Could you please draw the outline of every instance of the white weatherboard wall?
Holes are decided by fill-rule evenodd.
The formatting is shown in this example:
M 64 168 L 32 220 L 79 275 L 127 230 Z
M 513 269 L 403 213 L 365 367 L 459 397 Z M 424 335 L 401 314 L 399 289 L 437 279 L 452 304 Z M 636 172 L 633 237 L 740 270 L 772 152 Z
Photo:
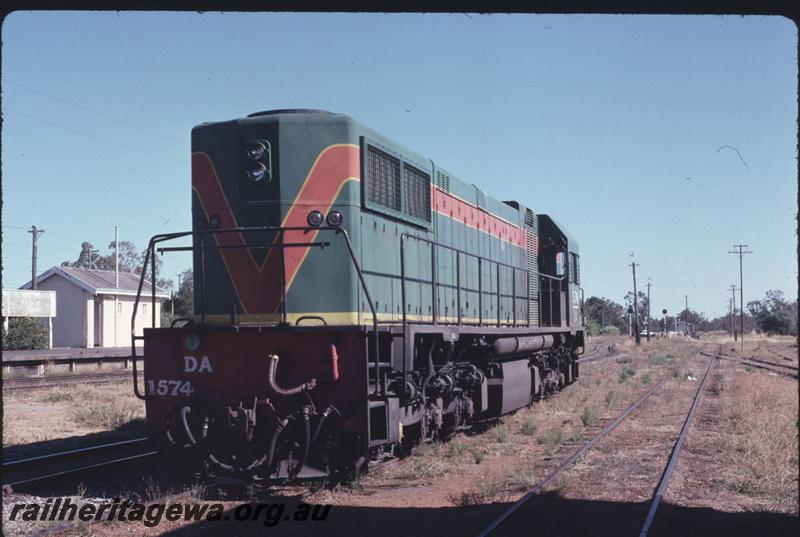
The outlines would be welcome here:
M 101 295 L 97 298 L 103 302 L 100 310 L 102 314 L 101 345 L 105 347 L 122 347 L 131 345 L 131 320 L 135 297 L 122 295 Z M 143 335 L 143 328 L 148 328 L 152 326 L 151 304 L 149 300 L 140 300 L 136 318 L 136 335 Z M 161 307 L 160 300 L 156 300 L 156 327 L 160 326 L 160 317 Z M 139 340 L 138 345 L 143 344 Z
M 56 347 L 84 347 L 93 344 L 87 330 L 88 319 L 86 318 L 87 310 L 93 310 L 93 295 L 60 277 L 52 277 L 40 282 L 38 286 L 40 290 L 52 290 L 56 292 L 56 304 L 57 314 L 53 321 L 53 331 L 52 344 Z

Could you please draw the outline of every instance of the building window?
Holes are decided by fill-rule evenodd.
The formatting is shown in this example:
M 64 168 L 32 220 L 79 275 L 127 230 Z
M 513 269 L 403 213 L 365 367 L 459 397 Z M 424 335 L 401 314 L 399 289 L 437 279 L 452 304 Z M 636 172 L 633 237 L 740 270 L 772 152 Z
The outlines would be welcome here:
M 143 317 L 147 317 L 147 306 L 149 306 L 145 303 L 143 303 L 142 306 L 142 313 Z
M 122 304 L 121 302 L 117 302 L 117 313 L 120 317 L 122 314 Z

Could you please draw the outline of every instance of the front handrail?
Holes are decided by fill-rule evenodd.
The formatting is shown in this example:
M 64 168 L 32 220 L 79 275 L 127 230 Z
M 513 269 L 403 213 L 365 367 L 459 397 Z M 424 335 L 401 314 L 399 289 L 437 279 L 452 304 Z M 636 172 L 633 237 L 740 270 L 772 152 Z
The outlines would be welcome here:
M 363 292 L 372 314 L 373 335 L 372 348 L 376 374 L 376 379 L 374 395 L 385 392 L 385 381 L 380 377 L 378 349 L 378 315 L 347 230 L 338 227 L 328 226 L 313 227 L 309 226 L 256 226 L 215 229 L 206 229 L 160 234 L 152 236 L 147 247 L 132 314 L 131 325 L 134 394 L 140 399 L 145 400 L 147 395 L 140 392 L 138 384 L 138 374 L 136 366 L 136 341 L 144 338 L 135 334 L 138 308 L 144 284 L 148 263 L 151 263 L 151 291 L 152 327 L 156 326 L 156 265 L 155 260 L 156 244 L 189 236 L 200 238 L 201 272 L 201 324 L 205 323 L 205 283 L 204 254 L 207 249 L 218 249 L 221 245 L 211 246 L 205 245 L 205 238 L 210 235 L 259 231 L 274 231 L 280 239 L 280 243 L 267 245 L 255 245 L 259 248 L 280 248 L 282 253 L 288 247 L 299 247 L 318 246 L 323 248 L 330 243 L 283 243 L 283 235 L 288 231 L 316 232 L 323 231 L 334 232 L 334 236 L 341 236 L 346 244 L 351 260 L 356 269 Z M 282 254 L 281 287 L 282 322 L 286 325 L 286 297 L 285 264 Z M 173 250 L 164 248 L 160 249 L 161 253 L 168 251 L 193 251 L 199 248 L 194 245 Z M 241 248 L 250 248 L 247 244 Z

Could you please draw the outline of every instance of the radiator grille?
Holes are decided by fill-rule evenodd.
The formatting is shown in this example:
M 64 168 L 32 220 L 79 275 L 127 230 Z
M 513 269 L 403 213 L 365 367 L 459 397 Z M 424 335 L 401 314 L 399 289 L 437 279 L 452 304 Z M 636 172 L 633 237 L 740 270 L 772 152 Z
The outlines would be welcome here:
M 526 231 L 526 259 L 528 274 L 528 314 L 530 325 L 535 326 L 539 326 L 539 282 L 538 267 L 536 255 L 538 247 L 538 238 L 531 228 Z
M 368 197 L 370 202 L 392 209 L 400 211 L 401 205 L 400 160 L 393 157 L 371 146 L 368 146 L 368 175 L 367 179 Z
M 430 188 L 430 176 L 405 163 L 403 167 L 403 181 L 405 201 L 404 212 L 410 216 L 425 221 L 430 221 L 431 217 Z

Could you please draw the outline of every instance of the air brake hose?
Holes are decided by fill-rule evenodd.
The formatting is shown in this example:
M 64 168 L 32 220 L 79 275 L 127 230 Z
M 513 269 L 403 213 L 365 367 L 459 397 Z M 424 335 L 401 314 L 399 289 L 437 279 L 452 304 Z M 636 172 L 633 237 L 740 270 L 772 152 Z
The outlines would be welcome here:
M 198 443 L 190 429 L 188 422 L 187 417 L 191 410 L 189 406 L 183 406 L 180 412 L 181 422 L 185 433 L 192 445 L 197 445 Z
M 311 438 L 310 445 L 314 445 L 323 427 L 325 422 L 331 413 L 335 413 L 340 416 L 342 415 L 335 406 L 331 404 L 326 409 L 321 415 L 320 419 Z
M 294 467 L 288 470 L 289 477 L 293 478 L 301 471 L 305 464 L 309 453 L 311 439 L 310 422 L 310 406 L 304 405 L 302 410 L 303 418 L 303 437 L 304 439 L 302 447 L 302 454 L 300 459 Z
M 291 388 L 283 388 L 278 385 L 276 380 L 277 366 L 279 359 L 279 355 L 272 354 L 268 356 L 270 361 L 267 380 L 270 388 L 277 394 L 285 396 L 295 395 L 313 389 L 316 385 L 316 379 L 312 378 L 306 382 Z
M 253 470 L 261 466 L 266 460 L 266 467 L 268 471 L 271 470 L 277 443 L 287 424 L 288 424 L 288 420 L 283 420 L 278 422 L 272 434 L 268 448 L 264 455 L 258 459 L 257 459 L 246 468 L 247 471 Z

